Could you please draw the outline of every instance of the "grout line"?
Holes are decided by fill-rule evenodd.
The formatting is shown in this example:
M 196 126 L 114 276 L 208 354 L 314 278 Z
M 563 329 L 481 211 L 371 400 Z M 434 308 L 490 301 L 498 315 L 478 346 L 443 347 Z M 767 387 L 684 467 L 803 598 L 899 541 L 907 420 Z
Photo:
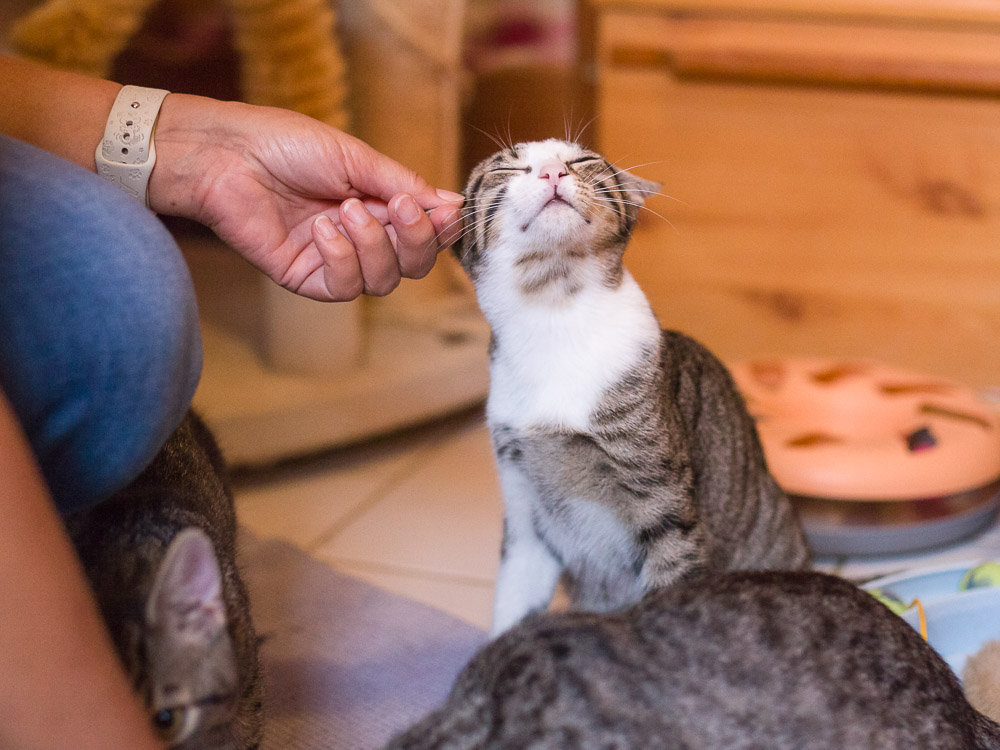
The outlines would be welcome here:
M 418 446 L 410 459 L 395 471 L 389 474 L 384 481 L 379 483 L 364 497 L 337 521 L 310 541 L 301 545 L 305 550 L 314 554 L 323 546 L 329 543 L 338 535 L 375 506 L 406 479 L 413 475 L 418 469 L 423 467 L 436 452 L 442 450 L 450 434 L 437 437 L 431 444 Z
M 365 561 L 360 561 L 344 558 L 329 557 L 320 559 L 341 571 L 347 573 L 362 571 L 390 574 L 413 579 L 428 580 L 444 583 L 454 583 L 477 587 L 493 588 L 495 584 L 494 579 L 490 578 L 399 566 L 391 564 Z

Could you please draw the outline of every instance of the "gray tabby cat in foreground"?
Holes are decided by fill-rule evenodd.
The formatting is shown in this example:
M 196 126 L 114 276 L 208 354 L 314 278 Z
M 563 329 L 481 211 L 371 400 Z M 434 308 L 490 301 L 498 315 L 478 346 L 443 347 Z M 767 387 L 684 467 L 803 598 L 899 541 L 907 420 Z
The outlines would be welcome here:
M 815 572 L 732 572 L 656 592 L 619 615 L 584 613 L 544 614 L 530 618 L 486 646 L 462 671 L 445 705 L 390 742 L 385 750 L 660 750 L 981 750 L 1000 748 L 1000 726 L 971 707 L 949 667 L 916 631 L 868 594 L 841 579 Z
M 184 750 L 251 750 L 261 743 L 263 687 L 257 637 L 250 619 L 249 601 L 235 561 L 236 517 L 222 459 L 211 433 L 195 415 L 190 413 L 143 474 L 111 499 L 66 520 L 69 529 L 118 652 L 138 694 L 148 708 L 154 728 L 169 747 Z
M 479 303 L 491 327 L 491 380 L 487 412 L 505 503 L 505 524 L 492 631 L 497 635 L 530 613 L 547 608 L 560 575 L 566 573 L 571 598 L 579 609 L 607 612 L 636 602 L 646 593 L 706 570 L 798 568 L 808 565 L 807 547 L 789 502 L 768 473 L 755 427 L 728 372 L 709 351 L 680 333 L 662 330 L 645 296 L 621 261 L 645 196 L 660 187 L 613 167 L 601 156 L 572 143 L 552 140 L 515 145 L 483 161 L 472 171 L 465 193 L 464 233 L 455 251 L 475 286 Z

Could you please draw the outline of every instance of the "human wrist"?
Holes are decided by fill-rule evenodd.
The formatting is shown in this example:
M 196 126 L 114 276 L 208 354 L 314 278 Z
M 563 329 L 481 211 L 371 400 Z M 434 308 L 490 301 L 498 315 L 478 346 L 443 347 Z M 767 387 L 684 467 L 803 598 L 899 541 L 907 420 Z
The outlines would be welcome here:
M 224 160 L 238 138 L 236 134 L 241 117 L 240 108 L 247 106 L 237 102 L 226 102 L 195 95 L 172 93 L 163 100 L 156 132 L 157 161 L 149 180 L 149 206 L 157 213 L 182 217 L 204 222 L 203 212 L 207 194 L 211 189 L 213 176 L 217 175 L 220 159 Z
M 198 96 L 172 93 L 163 100 L 157 130 L 158 159 L 150 177 L 148 189 L 150 206 L 156 213 L 186 217 L 192 212 L 188 197 L 192 191 L 188 186 L 194 173 L 191 166 L 197 146 L 193 146 L 196 136 L 189 124 L 197 120 Z

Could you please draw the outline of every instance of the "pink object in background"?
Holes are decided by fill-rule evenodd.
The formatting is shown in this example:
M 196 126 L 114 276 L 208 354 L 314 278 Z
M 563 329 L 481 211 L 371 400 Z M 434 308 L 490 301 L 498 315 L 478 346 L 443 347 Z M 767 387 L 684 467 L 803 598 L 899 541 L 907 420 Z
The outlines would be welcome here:
M 1000 477 L 1000 419 L 994 409 L 969 388 L 950 381 L 869 361 L 814 358 L 781 358 L 740 362 L 731 369 L 757 423 L 770 469 L 785 490 L 795 495 L 865 501 L 918 499 L 951 495 L 987 485 Z
M 469 69 L 479 73 L 508 68 L 520 68 L 540 65 L 567 66 L 574 64 L 576 59 L 576 6 L 573 0 L 507 0 L 498 3 L 493 0 L 470 0 L 466 7 L 467 15 L 465 47 L 466 64 Z

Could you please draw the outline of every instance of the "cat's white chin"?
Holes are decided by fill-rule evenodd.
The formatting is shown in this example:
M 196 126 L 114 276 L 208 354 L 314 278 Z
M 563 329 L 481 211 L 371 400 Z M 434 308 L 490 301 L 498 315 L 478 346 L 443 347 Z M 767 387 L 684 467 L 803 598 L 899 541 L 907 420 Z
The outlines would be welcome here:
M 548 201 L 539 208 L 537 212 L 526 221 L 520 225 L 520 232 L 525 233 L 531 232 L 544 234 L 548 241 L 559 237 L 577 233 L 585 226 L 592 222 L 572 203 L 559 197 Z

